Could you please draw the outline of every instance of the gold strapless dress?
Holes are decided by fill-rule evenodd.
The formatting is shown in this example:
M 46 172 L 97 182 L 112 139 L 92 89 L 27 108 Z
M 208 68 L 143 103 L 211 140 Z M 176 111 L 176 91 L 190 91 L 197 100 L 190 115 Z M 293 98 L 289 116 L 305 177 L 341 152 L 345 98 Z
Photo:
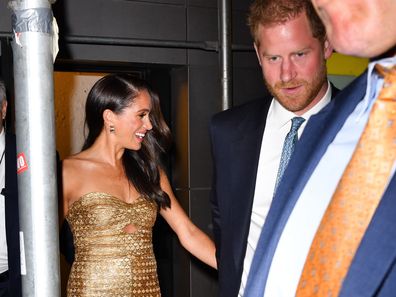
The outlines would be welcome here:
M 73 232 L 75 249 L 75 260 L 72 266 L 67 287 L 67 297 L 157 297 L 161 297 L 157 274 L 157 269 L 152 244 L 152 228 L 156 219 L 157 209 L 156 204 L 141 197 L 130 204 L 108 194 L 95 192 L 83 195 L 80 199 L 71 205 L 67 218 Z M 138 229 L 132 233 L 127 233 L 122 229 L 131 223 Z

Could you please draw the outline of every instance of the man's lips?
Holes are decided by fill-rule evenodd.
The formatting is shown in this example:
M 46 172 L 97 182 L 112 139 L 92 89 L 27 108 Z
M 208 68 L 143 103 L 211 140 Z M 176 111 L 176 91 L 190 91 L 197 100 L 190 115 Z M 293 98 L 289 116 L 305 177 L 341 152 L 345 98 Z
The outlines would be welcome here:
M 294 94 L 298 92 L 299 92 L 299 91 L 302 87 L 302 85 L 297 85 L 299 86 L 295 86 L 281 87 L 280 89 L 283 93 L 290 94 Z

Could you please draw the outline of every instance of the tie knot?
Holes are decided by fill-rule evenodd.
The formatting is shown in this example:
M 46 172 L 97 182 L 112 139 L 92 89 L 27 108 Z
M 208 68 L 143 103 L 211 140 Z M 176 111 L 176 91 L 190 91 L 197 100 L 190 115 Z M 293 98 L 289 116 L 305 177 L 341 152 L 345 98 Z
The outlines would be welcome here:
M 388 68 L 380 65 L 381 64 L 376 64 L 375 67 L 380 76 L 384 78 L 383 86 L 379 95 L 378 98 L 382 100 L 396 100 L 396 64 L 392 67 Z
M 304 121 L 305 121 L 305 119 L 301 117 L 295 117 L 291 119 L 292 123 L 291 129 L 290 131 L 296 132 Z
M 396 78 L 396 65 L 391 66 L 393 67 L 387 67 L 380 65 L 382 64 L 377 64 L 376 63 L 375 68 L 377 72 L 380 76 L 385 78 L 392 77 Z

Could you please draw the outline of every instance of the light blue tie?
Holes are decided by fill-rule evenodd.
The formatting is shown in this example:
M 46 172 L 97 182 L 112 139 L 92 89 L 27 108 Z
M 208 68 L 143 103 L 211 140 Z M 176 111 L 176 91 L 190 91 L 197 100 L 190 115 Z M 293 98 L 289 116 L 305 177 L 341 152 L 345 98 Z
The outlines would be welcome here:
M 260 281 L 260 275 L 263 275 L 263 269 L 265 269 L 262 264 L 262 260 L 265 249 L 263 247 L 262 236 L 260 236 L 253 259 L 249 273 L 243 297 L 263 297 L 264 293 L 264 288 L 265 284 L 264 281 Z M 286 168 L 292 154 L 294 150 L 295 145 L 298 139 L 297 131 L 305 119 L 301 117 L 294 117 L 292 120 L 292 125 L 290 130 L 288 134 L 286 135 L 284 143 L 279 167 L 278 172 L 276 184 L 274 192 L 275 197 L 276 190 Z
M 275 195 L 277 188 L 282 177 L 287 166 L 291 156 L 294 150 L 295 145 L 298 139 L 298 133 L 297 135 L 298 130 L 302 124 L 305 120 L 304 118 L 300 117 L 295 117 L 291 119 L 292 123 L 291 128 L 285 138 L 279 167 L 275 186 L 274 191 L 274 195 Z

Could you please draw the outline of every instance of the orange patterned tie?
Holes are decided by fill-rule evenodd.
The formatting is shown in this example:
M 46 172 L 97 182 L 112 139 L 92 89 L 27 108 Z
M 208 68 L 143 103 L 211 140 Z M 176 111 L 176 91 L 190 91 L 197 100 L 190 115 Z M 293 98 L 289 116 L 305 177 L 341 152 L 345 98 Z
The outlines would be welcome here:
M 349 164 L 346 168 L 319 226 L 309 251 L 296 293 L 296 297 L 321 296 L 338 296 L 339 292 L 352 260 L 368 225 L 377 207 L 383 193 L 387 185 L 396 156 L 396 66 L 387 70 L 377 64 L 377 70 L 384 75 L 384 85 L 371 111 L 368 122 L 364 130 Z

